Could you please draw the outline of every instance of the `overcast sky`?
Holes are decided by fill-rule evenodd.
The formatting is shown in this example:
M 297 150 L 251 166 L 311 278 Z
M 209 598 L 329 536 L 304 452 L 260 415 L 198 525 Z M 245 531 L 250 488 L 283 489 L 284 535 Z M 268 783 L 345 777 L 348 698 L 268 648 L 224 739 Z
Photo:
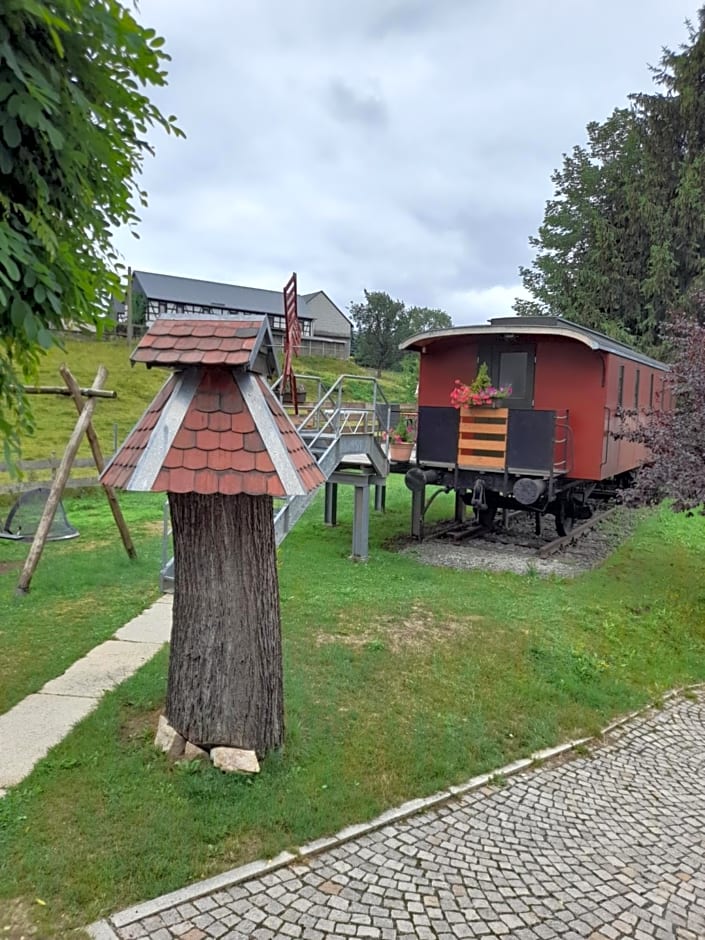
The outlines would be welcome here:
M 520 288 L 519 266 L 531 263 L 530 235 L 535 234 L 552 191 L 550 176 L 568 150 L 585 140 L 585 126 L 625 104 L 629 93 L 653 88 L 647 64 L 657 64 L 663 45 L 675 48 L 686 39 L 685 19 L 697 20 L 696 0 L 242 0 L 141 0 L 138 18 L 164 36 L 171 57 L 169 87 L 152 95 L 165 113 L 177 115 L 187 140 L 155 135 L 156 156 L 147 161 L 143 181 L 150 199 L 136 240 L 126 232 L 118 232 L 117 245 L 132 268 L 279 290 L 296 269 L 301 293 L 322 289 L 344 310 L 367 289 L 386 291 L 408 303 L 444 308 L 459 325 L 509 313 Z

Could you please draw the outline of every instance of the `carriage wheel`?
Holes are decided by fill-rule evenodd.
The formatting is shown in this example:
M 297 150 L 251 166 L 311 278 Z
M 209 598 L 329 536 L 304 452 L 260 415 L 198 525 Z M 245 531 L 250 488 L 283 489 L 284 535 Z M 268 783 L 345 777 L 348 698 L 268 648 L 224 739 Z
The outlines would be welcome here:
M 558 500 L 555 513 L 555 520 L 556 530 L 559 536 L 564 536 L 569 535 L 573 528 L 575 516 L 575 507 L 572 498 L 565 497 Z

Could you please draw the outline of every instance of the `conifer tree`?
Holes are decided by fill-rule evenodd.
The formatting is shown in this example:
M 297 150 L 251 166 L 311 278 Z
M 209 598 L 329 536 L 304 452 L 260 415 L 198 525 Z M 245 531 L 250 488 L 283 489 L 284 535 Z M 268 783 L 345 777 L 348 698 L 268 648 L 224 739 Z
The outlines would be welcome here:
M 705 7 L 699 10 L 697 28 L 688 23 L 688 40 L 677 52 L 664 50 L 659 66 L 652 70 L 656 90 L 651 94 L 632 94 L 630 108 L 615 110 L 606 122 L 589 124 L 587 147 L 575 147 L 553 176 L 555 195 L 548 203 L 538 235 L 529 241 L 538 250 L 532 265 L 519 271 L 532 298 L 516 302 L 515 310 L 523 315 L 558 314 L 640 346 L 644 351 L 657 351 L 662 341 L 661 328 L 668 311 L 675 308 L 693 309 L 692 297 L 702 284 L 705 271 L 705 94 Z

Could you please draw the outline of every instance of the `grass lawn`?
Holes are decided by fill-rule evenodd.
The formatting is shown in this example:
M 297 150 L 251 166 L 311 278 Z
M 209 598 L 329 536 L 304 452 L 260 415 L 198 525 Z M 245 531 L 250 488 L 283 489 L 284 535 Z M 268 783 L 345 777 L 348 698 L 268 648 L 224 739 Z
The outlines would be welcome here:
M 674 516 L 665 510 L 643 516 L 633 536 L 601 567 L 572 581 L 427 567 L 393 550 L 388 540 L 408 530 L 409 497 L 400 478 L 391 479 L 387 514 L 371 520 L 371 553 L 367 565 L 350 562 L 351 494 L 341 491 L 338 529 L 322 527 L 320 500 L 286 540 L 279 554 L 285 658 L 286 744 L 282 754 L 269 756 L 256 780 L 226 776 L 199 765 L 169 765 L 151 744 L 165 689 L 167 659 L 164 652 L 116 690 L 0 804 L 0 909 L 19 911 L 45 937 L 64 937 L 68 930 L 120 908 L 228 868 L 332 832 L 411 797 L 425 795 L 540 748 L 599 728 L 611 717 L 655 699 L 668 688 L 705 679 L 705 584 L 702 578 L 705 519 Z M 30 598 L 45 642 L 64 597 L 81 598 L 77 566 L 67 566 L 62 591 L 40 577 Z M 134 593 L 142 596 L 154 582 L 139 574 Z
M 79 528 L 80 537 L 71 541 L 47 543 L 28 595 L 17 597 L 14 592 L 30 544 L 0 540 L 0 714 L 28 695 L 37 691 L 46 681 L 60 674 L 92 648 L 113 635 L 116 630 L 157 598 L 164 496 L 160 494 L 120 494 L 119 499 L 138 553 L 136 561 L 128 559 L 101 489 L 75 496 L 66 496 L 63 502 L 69 519 Z

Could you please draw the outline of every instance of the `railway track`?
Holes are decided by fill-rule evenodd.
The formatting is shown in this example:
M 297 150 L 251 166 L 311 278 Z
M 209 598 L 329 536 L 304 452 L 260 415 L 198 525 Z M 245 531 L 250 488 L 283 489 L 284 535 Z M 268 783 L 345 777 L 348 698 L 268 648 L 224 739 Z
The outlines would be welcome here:
M 620 506 L 614 505 L 609 508 L 595 514 L 587 520 L 578 526 L 573 528 L 571 532 L 564 536 L 555 539 L 540 547 L 537 551 L 537 556 L 543 558 L 548 557 L 575 543 L 583 536 L 588 534 L 597 525 L 606 518 L 613 514 Z
M 535 537 L 527 542 L 525 533 L 514 533 L 508 529 L 489 529 L 476 522 L 463 523 L 453 522 L 438 527 L 432 534 L 431 538 L 448 540 L 459 543 L 480 538 L 496 543 L 511 544 L 518 548 L 534 549 L 538 558 L 546 558 L 556 554 L 575 544 L 620 507 L 615 504 L 606 509 L 597 512 L 589 519 L 576 526 L 568 534 L 543 543 L 537 547 Z M 509 518 L 525 514 L 519 511 L 510 513 Z

